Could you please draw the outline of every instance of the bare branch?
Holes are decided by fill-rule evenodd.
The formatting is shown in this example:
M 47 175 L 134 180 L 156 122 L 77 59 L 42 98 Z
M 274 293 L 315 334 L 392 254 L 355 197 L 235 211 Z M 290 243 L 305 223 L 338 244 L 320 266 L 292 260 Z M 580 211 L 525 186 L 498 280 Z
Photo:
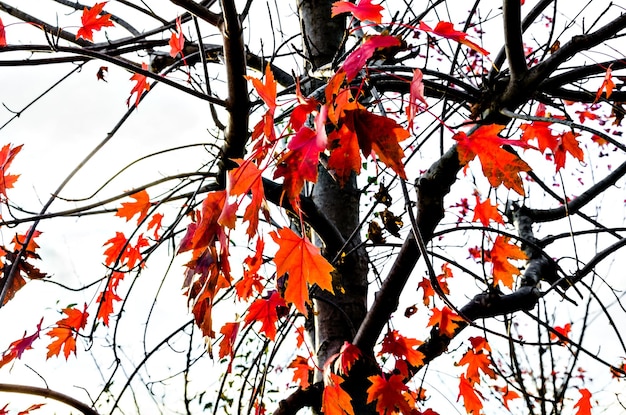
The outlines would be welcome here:
M 90 406 L 67 395 L 50 389 L 31 386 L 1 383 L 0 386 L 0 392 L 15 393 L 40 396 L 58 401 L 72 407 L 86 415 L 100 415 L 97 411 Z
M 528 70 L 523 46 L 521 20 L 521 4 L 519 0 L 503 0 L 503 7 L 504 44 L 511 77 L 511 82 L 516 82 L 524 76 Z

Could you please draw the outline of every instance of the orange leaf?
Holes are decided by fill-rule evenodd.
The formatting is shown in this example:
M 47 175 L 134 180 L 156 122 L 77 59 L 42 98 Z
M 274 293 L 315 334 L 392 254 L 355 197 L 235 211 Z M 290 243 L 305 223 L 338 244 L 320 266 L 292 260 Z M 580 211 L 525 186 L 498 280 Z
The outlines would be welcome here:
M 554 151 L 554 159 L 557 171 L 564 167 L 567 153 L 568 153 L 582 162 L 584 159 L 584 154 L 582 149 L 580 148 L 578 140 L 576 139 L 580 134 L 569 131 L 559 135 L 558 144 Z
M 154 231 L 153 236 L 155 240 L 159 239 L 158 233 L 161 228 L 161 223 L 163 218 L 163 214 L 159 213 L 155 213 L 152 217 L 147 226 L 147 230 L 154 228 Z
M 147 83 L 147 79 L 146 75 L 138 74 L 140 73 L 135 73 L 130 79 L 136 82 L 135 86 L 131 90 L 130 96 L 127 100 L 127 106 L 130 106 L 130 101 L 132 97 L 135 92 L 137 94 L 135 99 L 134 106 L 137 107 L 141 99 L 142 95 L 144 91 L 149 91 L 151 85 Z M 142 69 L 147 71 L 149 66 L 145 63 L 142 63 Z
M 1 19 L 0 20 L 0 47 L 3 47 L 7 45 L 5 30 L 5 27 Z
M 507 403 L 511 400 L 520 398 L 520 395 L 514 391 L 513 390 L 509 390 L 509 386 L 503 387 L 495 386 L 496 390 L 502 393 L 503 404 L 507 410 L 511 411 Z
M 289 365 L 288 368 L 294 369 L 293 380 L 294 381 L 299 383 L 301 389 L 306 389 L 310 385 L 309 380 L 309 376 L 313 369 L 309 364 L 307 358 L 298 355 L 294 359 Z
M 456 41 L 469 47 L 475 51 L 483 55 L 489 55 L 489 52 L 482 48 L 478 45 L 470 40 L 466 39 L 468 35 L 467 33 L 455 30 L 452 23 L 443 21 L 438 22 L 434 30 L 424 23 L 420 21 L 419 28 L 424 31 L 428 32 Z
M 412 410 L 402 393 L 409 389 L 403 381 L 403 375 L 395 374 L 386 379 L 379 375 L 369 376 L 368 379 L 372 384 L 367 390 L 368 395 L 367 400 L 368 404 L 377 400 L 376 409 L 380 415 L 395 412 L 397 409 L 405 415 L 410 415 Z
M 331 17 L 334 17 L 339 14 L 346 13 L 352 13 L 354 17 L 362 21 L 368 20 L 374 23 L 382 23 L 382 16 L 381 11 L 385 9 L 379 4 L 372 4 L 372 0 L 360 0 L 356 5 L 348 1 L 338 1 L 332 4 L 332 13 Z
M 568 323 L 563 326 L 558 326 L 554 327 L 555 332 L 557 333 L 550 332 L 550 340 L 557 340 L 562 344 L 567 342 L 569 335 L 571 331 L 571 323 Z
M 477 352 L 484 350 L 491 352 L 491 349 L 489 344 L 485 338 L 481 336 L 477 336 L 475 337 L 470 337 L 469 339 L 473 349 Z
M 615 87 L 615 84 L 612 79 L 612 72 L 611 65 L 607 68 L 603 82 L 598 90 L 595 98 L 594 103 L 598 101 L 603 91 L 605 91 L 605 96 L 607 100 L 610 97 Z
M 258 274 L 259 269 L 263 263 L 263 257 L 264 243 L 263 239 L 259 237 L 256 244 L 255 254 L 251 256 L 246 257 L 243 264 L 244 268 L 243 277 L 235 284 L 235 288 L 237 295 L 241 300 L 246 301 L 253 295 L 255 291 L 259 293 L 263 291 L 263 277 Z
M 573 407 L 578 408 L 575 415 L 591 415 L 591 410 L 592 406 L 591 401 L 592 394 L 588 389 L 584 388 L 579 390 L 581 397 Z
M 526 255 L 520 248 L 513 244 L 509 243 L 510 238 L 498 234 L 491 252 L 491 259 L 493 267 L 494 286 L 501 282 L 505 286 L 512 289 L 513 283 L 513 275 L 518 275 L 520 273 L 519 269 L 510 263 L 508 259 L 519 260 L 523 260 L 528 259 Z
M 323 391 L 322 400 L 322 412 L 326 415 L 355 415 L 351 402 L 351 398 L 349 394 L 340 386 L 344 379 L 334 373 L 330 373 Z
M 430 304 L 430 300 L 434 295 L 435 293 L 429 279 L 425 277 L 424 276 L 422 280 L 418 285 L 418 289 L 421 288 L 423 289 L 423 299 L 424 305 L 428 307 Z
M 276 232 L 271 232 L 270 235 L 279 248 L 274 258 L 277 269 L 277 275 L 283 275 L 288 274 L 284 296 L 286 301 L 293 303 L 300 312 L 306 315 L 307 311 L 305 304 L 309 302 L 308 285 L 316 284 L 322 289 L 333 292 L 331 272 L 335 269 L 320 253 L 320 249 L 311 243 L 308 238 L 299 236 L 289 228 L 284 227 Z
M 120 272 L 114 272 L 109 279 L 106 288 L 99 295 L 96 301 L 101 304 L 96 319 L 101 319 L 106 327 L 109 325 L 109 317 L 114 312 L 113 307 L 113 301 L 121 301 L 121 297 L 118 296 L 117 289 L 119 283 L 124 277 L 124 273 Z
M 147 191 L 144 189 L 140 191 L 129 196 L 135 200 L 135 202 L 126 202 L 122 203 L 122 207 L 118 209 L 115 215 L 121 217 L 126 218 L 127 222 L 131 220 L 135 214 L 139 214 L 137 221 L 138 225 L 146 217 L 149 209 L 152 205 Z
M 356 133 L 354 132 L 353 117 L 345 117 L 345 121 L 338 130 L 334 130 L 329 136 L 331 150 L 328 162 L 328 168 L 334 171 L 335 175 L 341 186 L 345 185 L 354 170 L 356 174 L 360 173 L 362 164 L 359 145 Z
M 262 322 L 261 330 L 270 340 L 274 340 L 277 332 L 276 323 L 278 320 L 278 316 L 277 307 L 284 307 L 286 306 L 285 302 L 278 292 L 274 291 L 266 298 L 260 298 L 254 301 L 250 306 L 247 314 L 244 319 L 246 325 L 258 321 Z
M 352 52 L 345 60 L 340 69 L 346 73 L 346 81 L 351 82 L 365 65 L 367 61 L 371 58 L 376 50 L 380 48 L 386 48 L 394 46 L 400 46 L 401 44 L 400 40 L 394 36 L 386 35 L 376 35 L 366 39 L 362 45 Z
M 457 364 L 459 366 L 468 365 L 466 372 L 466 378 L 471 384 L 480 383 L 480 379 L 479 370 L 492 379 L 496 379 L 496 374 L 490 366 L 492 361 L 484 351 L 476 352 L 472 349 L 468 349 L 468 350 Z
M 493 188 L 502 184 L 506 187 L 524 195 L 523 185 L 519 173 L 523 171 L 530 171 L 529 165 L 515 155 L 501 148 L 505 144 L 529 147 L 526 143 L 519 140 L 508 140 L 500 138 L 497 134 L 505 127 L 494 124 L 480 127 L 468 136 L 463 132 L 456 133 L 453 138 L 458 142 L 457 147 L 460 162 L 463 166 L 478 156 L 481 162 L 483 172 Z
M 198 250 L 214 244 L 220 237 L 223 230 L 219 224 L 218 221 L 224 206 L 227 196 L 226 191 L 222 190 L 208 193 L 202 205 L 201 211 L 198 215 L 198 223 L 193 223 L 188 226 L 187 233 L 181 242 L 178 253 L 190 250 Z
M 98 31 L 105 27 L 109 27 L 114 26 L 113 22 L 110 20 L 111 16 L 109 13 L 102 16 L 99 16 L 107 2 L 103 2 L 101 3 L 97 3 L 89 9 L 85 6 L 81 19 L 82 26 L 79 29 L 76 35 L 76 39 L 83 38 L 90 41 L 93 41 L 93 31 Z
M 239 322 L 229 322 L 224 324 L 220 330 L 220 333 L 224 335 L 220 342 L 219 351 L 219 357 L 220 359 L 228 356 L 232 360 L 234 353 L 234 347 L 240 324 Z
M 10 144 L 5 144 L 0 151 L 0 192 L 6 199 L 6 190 L 13 187 L 19 176 L 20 175 L 12 175 L 6 173 L 15 157 L 20 151 L 23 145 L 21 145 L 14 147 Z
M 269 62 L 265 69 L 265 82 L 262 82 L 260 79 L 248 76 L 246 76 L 246 79 L 252 82 L 253 86 L 258 94 L 268 107 L 271 114 L 275 114 L 274 113 L 277 106 L 276 102 L 277 90 L 277 83 L 274 77 Z
M 476 206 L 474 209 L 474 216 L 472 220 L 474 222 L 478 220 L 484 225 L 482 226 L 488 227 L 490 220 L 492 220 L 497 223 L 504 224 L 504 221 L 501 214 L 497 211 L 497 205 L 492 205 L 489 198 L 482 202 L 480 202 L 480 197 L 476 194 Z
M 382 354 L 387 353 L 394 355 L 398 359 L 406 359 L 407 362 L 413 366 L 418 367 L 423 365 L 424 354 L 413 348 L 421 345 L 424 342 L 415 339 L 402 336 L 397 330 L 391 330 L 384 336 L 381 350 L 378 355 L 381 356 Z
M 338 366 L 339 364 L 338 372 L 341 374 L 347 374 L 350 370 L 354 363 L 359 359 L 361 355 L 361 351 L 357 347 L 350 343 L 345 341 L 341 348 L 337 361 Z
M 39 409 L 45 405 L 44 403 L 39 403 L 41 404 L 34 404 L 22 411 L 18 412 L 18 414 L 16 415 L 27 415 L 31 413 L 31 411 L 38 409 Z
M 257 233 L 259 218 L 259 212 L 264 204 L 265 198 L 262 176 L 262 172 L 252 161 L 234 160 L 239 163 L 239 167 L 230 170 L 228 176 L 228 193 L 230 196 L 251 195 L 251 200 L 244 213 L 243 219 L 249 223 L 247 233 L 250 239 Z
M 411 131 L 413 130 L 413 122 L 416 115 L 418 111 L 419 107 L 417 103 L 418 100 L 424 104 L 424 108 L 428 108 L 428 104 L 425 98 L 424 93 L 423 75 L 422 71 L 418 67 L 414 71 L 412 80 L 410 86 L 410 92 L 408 105 L 406 109 L 407 118 L 408 122 L 408 130 Z
M 473 384 L 469 382 L 466 378 L 464 374 L 461 374 L 460 379 L 459 390 L 459 394 L 457 397 L 457 401 L 461 396 L 463 397 L 465 409 L 468 414 L 473 413 L 474 415 L 478 415 L 482 409 L 483 405 L 479 397 L 479 392 L 475 390 Z
M 103 246 L 110 244 L 112 245 L 106 249 L 104 253 L 105 257 L 106 257 L 105 262 L 106 266 L 110 266 L 114 263 L 121 260 L 123 253 L 126 249 L 128 241 L 123 233 L 117 231 L 115 236 L 104 243 Z
M 73 308 L 68 308 L 61 310 L 68 316 L 56 322 L 56 326 L 46 333 L 49 336 L 54 339 L 48 346 L 47 360 L 53 356 L 57 356 L 61 351 L 61 347 L 67 360 L 72 352 L 76 353 L 75 337 L 77 336 L 79 330 L 86 326 L 88 316 L 87 309 L 87 304 L 85 303 L 83 311 Z
M 180 15 L 176 20 L 176 33 L 172 33 L 170 39 L 169 43 L 170 49 L 170 55 L 173 59 L 180 53 L 182 54 L 185 42 L 185 38 L 182 32 L 181 22 Z
M 458 327 L 458 324 L 464 321 L 464 319 L 456 314 L 446 306 L 444 306 L 443 309 L 433 308 L 432 310 L 433 314 L 429 320 L 428 326 L 438 325 L 439 333 L 448 337 L 453 338 L 455 331 Z

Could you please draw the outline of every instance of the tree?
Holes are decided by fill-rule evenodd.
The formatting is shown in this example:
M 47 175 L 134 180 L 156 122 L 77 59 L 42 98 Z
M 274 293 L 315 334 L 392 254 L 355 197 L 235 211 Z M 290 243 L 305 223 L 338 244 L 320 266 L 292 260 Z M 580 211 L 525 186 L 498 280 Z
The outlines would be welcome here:
M 445 413 L 453 408 L 475 414 L 505 409 L 515 413 L 591 413 L 592 407 L 623 407 L 622 391 L 609 389 L 625 376 L 621 257 L 624 244 L 624 162 L 622 72 L 626 64 L 618 46 L 626 30 L 626 15 L 617 5 L 599 0 L 566 6 L 553 0 L 476 2 L 467 9 L 451 2 L 301 0 L 289 5 L 255 2 L 171 0 L 168 6 L 126 1 L 90 4 L 56 0 L 41 7 L 0 2 L 3 91 L 27 87 L 50 76 L 50 84 L 21 104 L 17 93 L 3 94 L 6 141 L 2 148 L 2 266 L 0 314 L 7 323 L 0 370 L 11 377 L 0 390 L 50 397 L 85 413 L 295 413 L 304 407 L 327 414 Z M 61 182 L 38 208 L 25 197 L 29 174 L 45 180 L 61 169 Z M 52 158 L 45 141 L 32 142 L 23 125 L 62 144 L 66 134 L 103 137 L 97 145 L 69 136 L 64 157 Z M 98 375 L 71 380 L 85 392 L 66 387 L 69 372 L 46 373 L 47 367 L 68 371 L 75 364 Z M 130 91 L 126 104 L 106 97 L 122 87 Z M 21 413 L 37 412 L 42 402 L 33 397 Z M 87 269 L 68 279 L 66 262 Z M 72 229 L 88 230 L 89 238 L 76 240 Z M 71 245 L 70 254 L 60 255 L 59 242 Z M 63 170 L 79 154 L 69 174 Z M 78 91 L 80 98 L 59 102 Z

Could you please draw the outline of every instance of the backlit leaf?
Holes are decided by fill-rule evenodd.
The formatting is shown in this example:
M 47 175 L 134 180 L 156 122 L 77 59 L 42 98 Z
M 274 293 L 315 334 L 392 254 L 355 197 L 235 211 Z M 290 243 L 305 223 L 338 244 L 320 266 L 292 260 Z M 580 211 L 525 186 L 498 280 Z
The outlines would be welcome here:
M 393 36 L 387 35 L 376 35 L 366 39 L 363 44 L 351 53 L 345 60 L 340 69 L 346 73 L 346 81 L 351 82 L 365 65 L 368 60 L 373 56 L 375 51 L 380 48 L 386 48 L 396 46 L 400 46 L 401 43 L 399 39 Z
M 591 415 L 591 410 L 592 406 L 591 401 L 592 394 L 588 389 L 584 388 L 579 390 L 580 395 L 581 393 L 581 397 L 573 407 L 578 408 L 575 415 Z
M 584 161 L 584 154 L 582 149 L 581 149 L 577 138 L 580 134 L 569 131 L 560 135 L 558 139 L 558 144 L 554 152 L 554 160 L 557 172 L 565 166 L 566 155 L 569 154 L 580 161 Z
M 461 366 L 468 365 L 466 372 L 466 378 L 471 384 L 480 383 L 480 379 L 479 370 L 492 379 L 496 379 L 496 373 L 491 367 L 491 360 L 488 355 L 488 354 L 483 351 L 477 352 L 472 349 L 468 349 L 461 359 L 456 365 Z
M 181 22 L 180 15 L 176 20 L 176 32 L 171 34 L 169 43 L 170 49 L 170 55 L 173 59 L 180 53 L 182 54 L 185 42 L 185 38 L 182 32 Z
M 12 342 L 9 347 L 2 355 L 0 359 L 0 368 L 7 364 L 15 359 L 20 359 L 24 351 L 32 349 L 32 343 L 40 337 L 41 327 L 43 321 L 43 317 L 36 326 L 36 330 L 32 335 L 27 336 L 25 331 L 22 338 Z
M 288 368 L 294 369 L 293 380 L 294 381 L 299 383 L 301 389 L 306 389 L 310 385 L 309 381 L 309 377 L 311 373 L 314 368 L 308 363 L 308 359 L 302 356 L 296 356 L 288 366 Z
M 326 381 L 322 396 L 322 412 L 326 415 L 355 415 L 351 402 L 351 396 L 340 387 L 344 380 L 342 377 L 330 372 Z
M 369 376 L 368 379 L 372 384 L 367 390 L 367 404 L 376 401 L 376 409 L 380 415 L 391 414 L 399 411 L 406 415 L 411 415 L 412 409 L 401 392 L 409 390 L 407 386 L 403 381 L 403 375 L 395 374 L 386 379 L 379 375 Z
M 268 339 L 274 340 L 277 332 L 276 325 L 278 317 L 277 307 L 284 307 L 286 306 L 285 302 L 278 292 L 274 291 L 266 298 L 259 298 L 253 302 L 244 318 L 246 325 L 259 321 L 262 325 L 260 331 L 265 334 Z
M 118 209 L 114 216 L 124 217 L 128 222 L 132 219 L 135 214 L 139 214 L 137 221 L 138 225 L 146 217 L 149 209 L 152 205 L 147 191 L 144 189 L 140 191 L 129 196 L 135 200 L 135 202 L 126 202 L 122 203 L 122 207 Z
M 469 47 L 475 51 L 483 55 L 488 55 L 490 53 L 475 43 L 467 39 L 468 34 L 467 33 L 455 30 L 452 23 L 443 21 L 438 22 L 434 29 L 430 27 L 423 22 L 420 21 L 419 28 L 421 30 L 432 33 L 445 38 L 456 41 Z
M 71 353 L 76 353 L 76 344 L 75 339 L 78 335 L 78 331 L 86 326 L 88 314 L 87 311 L 87 304 L 85 304 L 83 311 L 73 308 L 67 308 L 62 310 L 67 317 L 60 319 L 52 329 L 45 334 L 49 336 L 54 340 L 48 346 L 47 359 L 53 356 L 58 356 L 62 348 L 64 356 L 68 359 Z
M 596 94 L 594 102 L 596 102 L 599 100 L 602 93 L 604 90 L 606 99 L 609 99 L 615 87 L 615 83 L 612 79 L 612 73 L 611 64 L 606 70 L 604 79 L 601 85 Z
M 439 333 L 448 337 L 452 338 L 459 324 L 465 320 L 455 313 L 446 306 L 444 306 L 441 310 L 437 308 L 433 308 L 431 311 L 433 313 L 428 322 L 428 326 L 433 326 L 438 325 Z
M 0 20 L 0 47 L 3 47 L 7 45 L 5 30 L 5 27 L 1 19 Z
M 332 13 L 331 17 L 344 13 L 352 13 L 354 17 L 362 21 L 368 20 L 374 23 L 381 23 L 382 19 L 381 11 L 385 9 L 379 4 L 372 4 L 372 0 L 360 0 L 357 4 L 347 1 L 338 1 L 332 4 Z
M 93 41 L 93 31 L 98 31 L 105 27 L 109 27 L 114 26 L 113 22 L 110 20 L 111 16 L 110 14 L 99 16 L 107 2 L 103 2 L 101 3 L 96 3 L 93 7 L 89 8 L 85 7 L 82 14 L 81 19 L 82 24 L 76 35 L 76 39 L 83 38 L 90 41 Z
M 502 216 L 497 209 L 497 205 L 492 205 L 489 197 L 482 202 L 480 202 L 480 197 L 476 194 L 476 206 L 474 209 L 474 216 L 472 220 L 474 222 L 478 220 L 484 225 L 482 226 L 488 227 L 491 220 L 497 223 L 504 224 Z
M 478 415 L 483 407 L 482 401 L 479 397 L 480 393 L 476 391 L 472 383 L 468 381 L 464 374 L 461 374 L 460 378 L 459 389 L 459 393 L 457 397 L 457 402 L 460 397 L 463 397 L 463 401 L 465 409 L 468 414 Z
M 219 347 L 219 353 L 218 355 L 220 359 L 228 356 L 232 360 L 234 353 L 234 349 L 235 343 L 239 329 L 240 323 L 238 322 L 227 322 L 221 327 L 220 332 L 223 336 L 220 342 Z
M 491 251 L 491 259 L 493 266 L 494 285 L 496 285 L 500 282 L 505 286 L 509 288 L 513 288 L 513 275 L 517 275 L 520 274 L 520 270 L 508 261 L 509 259 L 516 260 L 523 260 L 527 259 L 526 254 L 517 246 L 511 243 L 509 238 L 502 235 L 498 235 Z
M 134 73 L 130 79 L 135 82 L 135 84 L 131 91 L 129 98 L 127 100 L 127 106 L 130 106 L 130 102 L 134 93 L 136 96 L 134 106 L 137 107 L 144 91 L 149 91 L 151 85 L 147 83 L 147 78 L 144 74 Z M 142 70 L 148 70 L 148 66 L 146 63 L 142 63 Z

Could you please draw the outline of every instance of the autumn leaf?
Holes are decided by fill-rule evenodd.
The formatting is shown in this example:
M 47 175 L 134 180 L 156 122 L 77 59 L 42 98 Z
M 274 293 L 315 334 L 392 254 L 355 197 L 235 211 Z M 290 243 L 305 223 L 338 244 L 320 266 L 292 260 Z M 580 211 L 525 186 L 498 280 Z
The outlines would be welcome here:
M 7 364 L 15 359 L 20 359 L 24 351 L 32 349 L 32 343 L 40 337 L 41 327 L 43 321 L 43 317 L 37 325 L 35 333 L 27 336 L 25 331 L 22 338 L 14 341 L 10 344 L 7 350 L 5 351 L 0 359 L 0 368 Z
M 63 348 L 63 353 L 67 360 L 72 352 L 76 355 L 76 344 L 75 339 L 78 335 L 78 331 L 86 326 L 88 316 L 87 309 L 87 305 L 85 302 L 83 312 L 75 308 L 66 308 L 61 311 L 68 316 L 57 321 L 56 326 L 45 334 L 49 336 L 54 340 L 48 346 L 47 359 L 53 356 L 58 356 Z
M 253 86 L 257 92 L 259 96 L 265 103 L 268 107 L 269 111 L 273 114 L 277 106 L 276 100 L 277 92 L 277 84 L 275 80 L 274 76 L 269 63 L 265 67 L 265 81 L 254 77 L 246 76 L 246 79 L 252 82 Z
M 335 269 L 320 253 L 320 249 L 311 243 L 306 236 L 301 237 L 288 228 L 284 227 L 276 232 L 271 232 L 270 235 L 279 248 L 274 258 L 277 269 L 277 276 L 288 274 L 284 296 L 285 300 L 293 304 L 302 314 L 307 315 L 307 310 L 305 304 L 309 302 L 308 285 L 316 284 L 321 288 L 333 293 L 331 272 Z
M 562 134 L 558 137 L 558 144 L 554 151 L 554 160 L 557 172 L 564 167 L 567 153 L 580 161 L 584 161 L 584 155 L 583 151 L 580 147 L 577 138 L 580 134 L 569 131 Z
M 191 250 L 199 250 L 214 244 L 220 237 L 223 231 L 218 222 L 220 216 L 227 198 L 227 194 L 225 190 L 209 192 L 203 202 L 201 211 L 197 213 L 198 223 L 193 223 L 188 226 L 187 232 L 180 244 L 179 253 Z
M 299 383 L 301 389 L 306 389 L 310 385 L 309 378 L 311 371 L 312 373 L 313 368 L 308 362 L 307 358 L 297 355 L 287 367 L 293 369 L 294 369 L 293 379 L 292 380 Z
M 139 214 L 137 221 L 139 225 L 147 215 L 149 208 L 153 205 L 150 201 L 150 197 L 145 189 L 140 191 L 130 195 L 131 198 L 135 199 L 135 202 L 126 202 L 122 203 L 122 207 L 118 209 L 115 215 L 119 217 L 126 218 L 127 222 L 131 220 L 135 214 Z
M 504 405 L 506 409 L 510 411 L 508 404 L 510 400 L 516 399 L 520 398 L 520 395 L 516 392 L 512 390 L 510 390 L 508 386 L 504 387 L 495 386 L 495 389 L 501 393 L 502 393 L 503 405 Z
M 127 100 L 127 106 L 130 106 L 130 102 L 133 94 L 137 94 L 135 99 L 134 106 L 137 107 L 141 99 L 142 95 L 144 91 L 149 91 L 151 85 L 147 83 L 147 79 L 146 75 L 135 73 L 130 79 L 136 82 L 135 86 L 131 90 L 130 96 Z M 147 71 L 149 69 L 147 63 L 142 63 L 142 69 Z
M 408 130 L 413 131 L 413 122 L 419 108 L 417 101 L 420 101 L 426 109 L 429 106 L 425 98 L 424 93 L 423 72 L 418 68 L 416 68 L 413 73 L 413 77 L 410 86 L 409 101 L 405 111 L 406 111 L 408 123 Z
M 322 395 L 322 412 L 326 415 L 355 415 L 351 402 L 351 396 L 340 387 L 344 380 L 342 377 L 331 372 L 328 375 Z
M 5 27 L 1 19 L 0 20 L 0 47 L 4 47 L 7 46 L 6 36 L 5 31 Z
M 185 42 L 185 38 L 182 32 L 181 22 L 180 15 L 176 20 L 176 32 L 171 34 L 169 43 L 170 49 L 170 55 L 173 59 L 180 53 L 182 54 Z
M 160 240 L 158 233 L 162 226 L 161 223 L 164 216 L 164 215 L 160 213 L 157 213 L 153 215 L 147 226 L 147 230 L 150 230 L 154 228 L 153 238 L 156 240 Z
M 265 197 L 262 176 L 262 171 L 252 162 L 248 160 L 234 160 L 239 166 L 229 171 L 227 187 L 228 193 L 231 196 L 251 195 L 250 201 L 244 213 L 243 219 L 248 222 L 247 235 L 251 238 L 256 235 L 259 221 L 259 212 L 262 208 L 265 202 Z
M 418 367 L 423 365 L 424 354 L 413 348 L 420 346 L 423 342 L 416 339 L 402 336 L 397 330 L 389 330 L 383 339 L 381 349 L 378 355 L 380 356 L 386 353 L 392 354 L 394 356 L 399 359 L 406 359 L 407 362 L 413 366 Z
M 550 340 L 554 341 L 555 340 L 559 340 L 557 341 L 561 344 L 567 343 L 571 329 L 571 323 L 567 323 L 563 326 L 558 326 L 554 327 L 554 331 L 557 333 L 551 332 L 550 333 Z
M 25 256 L 31 258 L 39 258 L 39 256 L 36 252 L 39 246 L 36 240 L 43 232 L 35 230 L 32 234 L 25 249 Z M 19 251 L 24 248 L 24 244 L 29 233 L 30 233 L 31 229 L 29 227 L 29 230 L 23 234 L 16 234 L 13 238 L 11 242 L 13 245 L 13 251 Z
M 34 404 L 22 411 L 18 412 L 18 414 L 16 415 L 27 415 L 31 413 L 31 411 L 33 411 L 39 409 L 45 405 L 44 403 L 39 403 L 41 404 Z
M 332 13 L 331 17 L 344 13 L 352 13 L 354 17 L 362 21 L 368 20 L 374 23 L 382 23 L 382 16 L 381 11 L 385 9 L 379 4 L 372 4 L 372 0 L 360 0 L 357 5 L 348 1 L 338 1 L 332 4 Z
M 341 186 L 344 186 L 354 171 L 357 175 L 360 173 L 362 164 L 358 140 L 354 128 L 353 117 L 345 117 L 345 121 L 338 130 L 334 130 L 328 137 L 330 144 L 331 151 L 328 160 L 328 168 L 333 171 Z
M 444 306 L 441 310 L 437 308 L 432 308 L 432 315 L 429 320 L 428 327 L 438 325 L 439 333 L 448 337 L 452 338 L 454 334 L 460 323 L 464 322 L 464 319 L 455 313 L 446 306 Z
M 499 137 L 498 134 L 504 127 L 494 124 L 480 127 L 468 136 L 463 132 L 456 133 L 453 138 L 457 141 L 458 154 L 461 165 L 465 165 L 478 156 L 481 162 L 483 173 L 493 188 L 501 184 L 510 189 L 514 190 L 521 195 L 524 195 L 524 189 L 519 172 L 530 171 L 530 166 L 517 156 L 500 147 L 505 144 L 528 147 L 527 143 L 517 140 L 507 140 Z
M 500 282 L 505 286 L 509 288 L 513 288 L 513 275 L 517 275 L 520 274 L 520 270 L 508 261 L 509 259 L 518 260 L 523 260 L 527 259 L 526 254 L 517 246 L 510 243 L 510 238 L 502 235 L 498 235 L 491 251 L 491 260 L 493 267 L 494 286 Z
M 340 69 L 340 70 L 345 72 L 347 82 L 351 82 L 365 65 L 368 60 L 373 56 L 375 51 L 380 48 L 385 48 L 402 45 L 399 39 L 393 36 L 387 35 L 376 35 L 368 38 L 355 50 L 346 58 Z
M 488 354 L 483 351 L 477 352 L 472 349 L 468 349 L 461 359 L 457 364 L 457 366 L 463 366 L 467 364 L 468 366 L 465 374 L 466 378 L 471 384 L 480 383 L 480 379 L 479 370 L 492 379 L 496 379 L 496 373 L 491 367 L 491 360 L 488 355 Z
M 120 272 L 113 272 L 108 281 L 106 288 L 99 295 L 96 302 L 101 304 L 97 313 L 96 319 L 101 319 L 106 327 L 109 325 L 109 317 L 114 312 L 113 307 L 113 301 L 121 301 L 121 297 L 117 293 L 117 288 L 120 282 L 124 277 L 124 273 Z
M 480 202 L 480 197 L 476 194 L 476 206 L 474 209 L 474 216 L 471 222 L 479 221 L 484 225 L 482 226 L 488 227 L 491 219 L 492 220 L 497 223 L 504 224 L 502 216 L 497 209 L 497 205 L 492 205 L 489 197 L 482 202 Z
M 0 151 L 0 192 L 5 198 L 7 197 L 6 190 L 12 188 L 20 175 L 12 175 L 7 173 L 7 171 L 11 165 L 15 157 L 20 151 L 24 145 L 21 145 L 14 147 L 10 144 L 5 144 Z
M 457 397 L 457 402 L 460 397 L 463 397 L 463 402 L 467 413 L 470 414 L 479 415 L 483 405 L 479 397 L 480 393 L 476 391 L 473 384 L 467 380 L 464 374 L 461 374 L 460 379 L 459 389 L 459 393 Z
M 125 251 L 128 241 L 124 234 L 120 232 L 116 232 L 116 236 L 104 242 L 103 246 L 112 245 L 104 251 L 105 259 L 105 265 L 110 266 L 116 262 L 121 260 L 123 252 Z
M 469 340 L 475 352 L 478 352 L 484 350 L 491 352 L 491 348 L 485 337 L 479 336 L 475 336 L 477 337 L 470 337 Z
M 594 103 L 598 101 L 603 91 L 605 92 L 605 96 L 607 100 L 608 100 L 612 93 L 615 87 L 615 83 L 612 79 L 612 73 L 611 64 L 606 70 L 605 76 L 601 85 L 596 94 L 595 98 Z
M 336 361 L 337 371 L 341 374 L 347 374 L 350 370 L 355 362 L 360 358 L 361 352 L 359 348 L 352 344 L 346 341 L 344 341 Z
M 107 82 L 106 77 L 105 77 L 108 72 L 108 67 L 106 66 L 101 66 L 98 70 L 96 74 L 97 78 L 97 80 L 101 80 L 105 82 Z
M 438 22 L 434 29 L 425 24 L 425 23 L 420 20 L 419 29 L 428 32 L 433 33 L 439 36 L 458 42 L 467 46 L 482 55 L 488 55 L 490 53 L 475 43 L 467 39 L 468 34 L 467 33 L 455 30 L 452 23 L 443 21 Z
M 575 415 L 591 415 L 591 410 L 592 406 L 591 401 L 592 394 L 588 389 L 584 388 L 579 390 L 580 395 L 581 393 L 581 397 L 573 407 L 578 408 Z
M 258 272 L 263 262 L 264 240 L 260 236 L 256 243 L 255 254 L 249 256 L 244 259 L 243 266 L 244 267 L 243 276 L 235 285 L 235 290 L 239 299 L 246 301 L 253 295 L 255 291 L 259 293 L 263 290 L 264 286 L 262 282 L 264 278 L 258 274 Z
M 250 306 L 244 320 L 247 325 L 258 321 L 262 323 L 260 331 L 264 333 L 269 340 L 274 340 L 277 332 L 276 323 L 278 320 L 278 316 L 277 307 L 285 307 L 286 303 L 277 291 L 272 291 L 270 295 L 266 298 L 260 298 L 254 301 Z
M 386 379 L 380 375 L 369 376 L 368 379 L 372 384 L 367 390 L 367 404 L 376 401 L 376 409 L 380 415 L 391 414 L 398 410 L 405 415 L 412 415 L 412 409 L 401 392 L 409 390 L 407 386 L 403 381 L 403 376 L 399 374 L 395 374 Z
M 228 356 L 232 362 L 234 354 L 234 349 L 235 343 L 239 329 L 240 323 L 238 322 L 227 322 L 221 327 L 220 332 L 223 336 L 220 342 L 219 347 L 219 353 L 218 355 L 220 359 L 224 358 Z
M 93 42 L 93 31 L 98 31 L 105 27 L 109 27 L 114 26 L 113 22 L 110 20 L 111 16 L 109 13 L 102 16 L 99 16 L 107 2 L 103 2 L 101 3 L 97 3 L 89 9 L 85 6 L 81 19 L 82 26 L 79 29 L 76 35 L 76 39 L 83 38 Z

